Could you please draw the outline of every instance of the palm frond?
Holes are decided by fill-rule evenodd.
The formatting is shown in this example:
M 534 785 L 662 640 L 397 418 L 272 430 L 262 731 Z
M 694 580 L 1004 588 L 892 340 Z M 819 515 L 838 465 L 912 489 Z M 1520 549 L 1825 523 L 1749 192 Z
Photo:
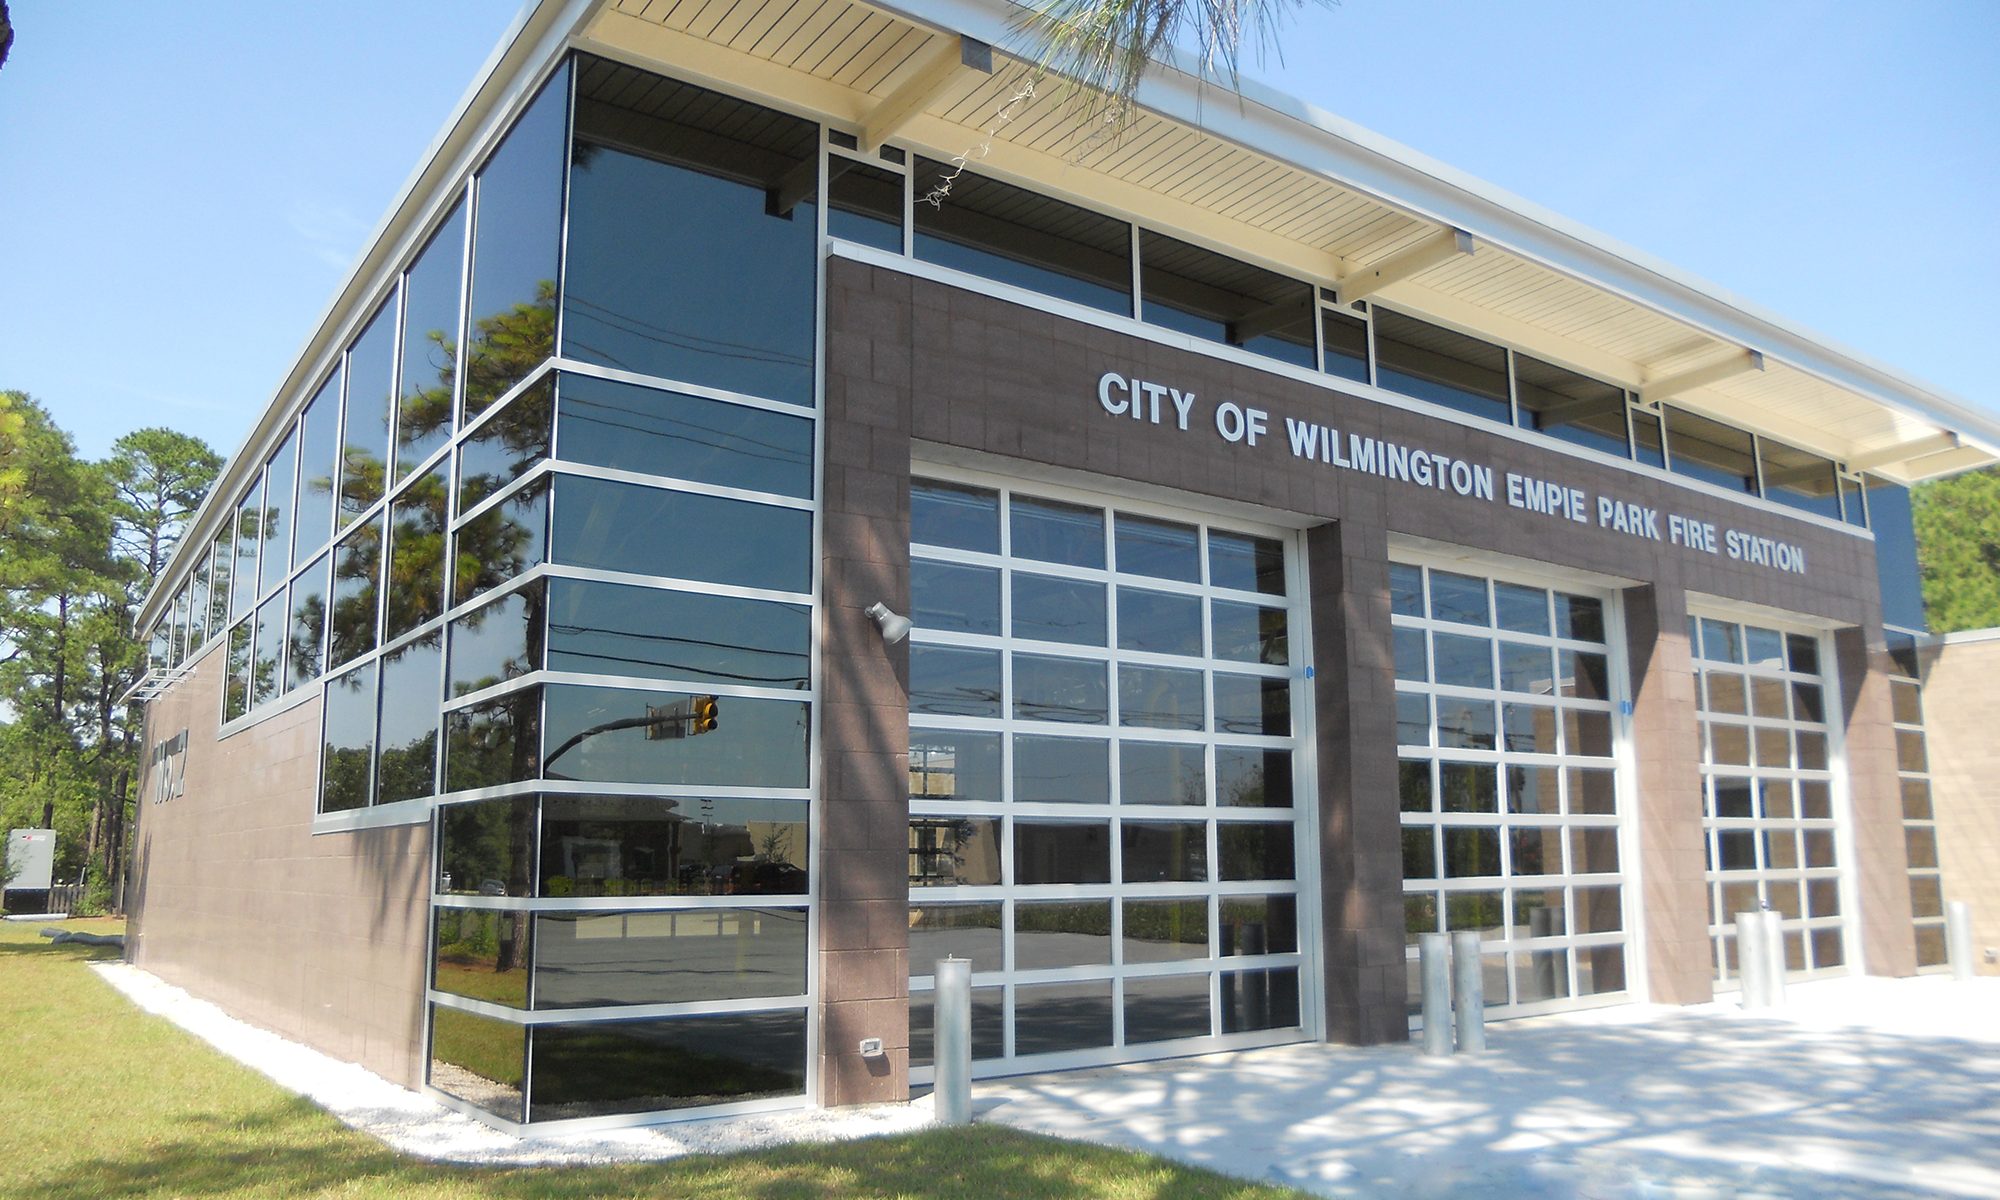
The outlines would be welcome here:
M 1039 48 L 1036 64 L 1038 72 L 1063 76 L 1077 86 L 1068 89 L 1070 102 L 1095 122 L 1125 125 L 1140 82 L 1154 61 L 1175 45 L 1191 46 L 1201 74 L 1239 90 L 1245 49 L 1258 56 L 1282 53 L 1278 35 L 1285 20 L 1308 3 L 1332 8 L 1339 0 L 1031 0 L 1022 22 L 1024 34 Z

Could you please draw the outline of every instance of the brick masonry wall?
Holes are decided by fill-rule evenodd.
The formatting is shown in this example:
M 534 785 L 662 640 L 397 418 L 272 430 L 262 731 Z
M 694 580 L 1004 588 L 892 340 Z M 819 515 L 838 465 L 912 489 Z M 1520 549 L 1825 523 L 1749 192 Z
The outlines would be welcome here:
M 152 763 L 141 778 L 132 876 L 130 961 L 250 1022 L 413 1087 L 422 1080 L 421 1043 L 430 843 L 430 824 L 314 836 L 311 829 L 316 798 L 320 705 L 315 698 L 218 741 L 223 654 L 216 646 L 183 679 L 147 707 L 146 747 L 188 731 L 183 794 L 154 804 Z
M 1945 899 L 1967 901 L 1971 910 L 1976 970 L 1983 975 L 2000 975 L 2000 963 L 1985 959 L 1987 949 L 2000 949 L 2000 738 L 1995 731 L 1995 716 L 2000 713 L 2000 636 L 1987 640 L 1948 643 L 1928 653 L 1923 695 L 1926 736 Z
M 1473 427 L 1458 425 L 878 267 L 836 259 L 827 265 L 826 566 L 829 648 L 851 636 L 851 609 L 875 596 L 906 597 L 907 470 L 909 446 L 975 452 L 1088 476 L 1100 489 L 1155 488 L 1273 510 L 1308 528 L 1317 675 L 1330 1037 L 1362 1042 L 1402 1036 L 1400 865 L 1385 837 L 1397 827 L 1393 738 L 1381 729 L 1389 638 L 1384 557 L 1394 533 L 1636 582 L 1626 595 L 1640 769 L 1639 855 L 1648 914 L 1647 960 L 1656 997 L 1676 1003 L 1709 997 L 1692 679 L 1684 621 L 1690 598 L 1713 597 L 1826 619 L 1856 629 L 1838 656 L 1857 669 L 1881 640 L 1872 543 L 1867 539 Z M 1671 513 L 1790 542 L 1805 550 L 1807 573 L 1794 574 L 1601 527 L 1506 506 L 1505 472 L 1543 478 L 1657 510 L 1663 534 Z M 1495 468 L 1497 504 L 1292 456 L 1284 435 L 1287 416 L 1416 448 Z M 1852 737 L 1866 762 L 1854 779 L 1863 893 L 1890 907 L 1879 881 L 1904 870 L 1900 842 L 1891 845 L 1883 815 L 1896 807 L 1894 777 L 1873 763 L 1887 719 L 1879 680 L 1849 679 Z M 882 755 L 907 728 L 899 697 L 882 678 L 830 657 L 822 749 L 830 765 L 849 752 Z M 1104 411 L 1097 382 L 1107 371 L 1196 393 L 1189 429 L 1180 430 L 1165 402 L 1160 423 Z M 1871 969 L 1901 971 L 1910 934 L 1893 912 L 1865 923 Z M 1271 427 L 1258 446 L 1223 440 L 1213 421 L 1220 401 L 1266 410 Z M 883 776 L 884 795 L 863 798 L 853 777 L 828 792 L 827 820 L 845 803 L 865 803 L 886 828 L 904 790 Z M 884 959 L 907 957 L 907 927 L 887 918 L 864 923 Z M 841 589 L 847 561 L 873 563 L 872 593 Z M 834 719 L 851 695 L 867 720 Z M 852 918 L 840 917 L 844 937 L 857 936 Z

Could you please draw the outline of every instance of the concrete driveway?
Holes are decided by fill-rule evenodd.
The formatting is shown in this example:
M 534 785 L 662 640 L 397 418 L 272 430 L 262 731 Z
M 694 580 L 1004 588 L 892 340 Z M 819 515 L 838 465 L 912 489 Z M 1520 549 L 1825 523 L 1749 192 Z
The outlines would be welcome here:
M 1641 1005 L 1493 1024 L 1485 1055 L 1424 1059 L 1412 1045 L 1363 1049 L 1308 1045 L 980 1083 L 974 1090 L 978 1119 L 1061 1136 L 1126 1146 L 1329 1196 L 1515 1197 L 1732 1196 L 2000 1196 L 2000 979 L 1923 979 L 1856 978 L 1793 986 L 1780 1016 L 1746 1013 L 1732 1000 L 1687 1009 Z

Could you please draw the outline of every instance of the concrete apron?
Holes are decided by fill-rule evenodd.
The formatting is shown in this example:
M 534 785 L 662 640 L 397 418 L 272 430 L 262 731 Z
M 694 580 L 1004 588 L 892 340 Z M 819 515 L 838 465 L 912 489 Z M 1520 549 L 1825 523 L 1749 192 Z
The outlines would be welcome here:
M 1734 998 L 1688 1008 L 1636 1005 L 1493 1024 L 1486 1054 L 1426 1059 L 1412 1044 L 1362 1049 L 1314 1044 L 995 1081 L 975 1088 L 977 1119 L 1034 1131 L 1144 1150 L 1240 1176 L 1333 1196 L 1708 1195 L 1835 1196 L 2000 1195 L 2000 978 L 1960 983 L 1936 976 L 1901 980 L 1861 977 L 1793 986 L 1786 1007 L 1746 1014 Z

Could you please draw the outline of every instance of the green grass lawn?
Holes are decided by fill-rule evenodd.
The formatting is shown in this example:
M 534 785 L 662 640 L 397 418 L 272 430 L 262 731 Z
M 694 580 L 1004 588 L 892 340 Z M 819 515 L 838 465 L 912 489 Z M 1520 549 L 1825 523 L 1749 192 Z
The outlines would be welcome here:
M 37 936 L 38 924 L 0 922 L 0 1199 L 92 1200 L 123 1197 L 698 1197 L 753 1198 L 963 1197 L 967 1200 L 1089 1196 L 1139 1200 L 1276 1200 L 1297 1195 L 1144 1156 L 985 1127 L 634 1166 L 489 1170 L 436 1167 L 401 1157 L 160 1019 L 141 1013 L 82 965 L 116 951 L 48 943 Z M 118 929 L 116 922 L 72 921 L 65 928 L 104 932 Z

